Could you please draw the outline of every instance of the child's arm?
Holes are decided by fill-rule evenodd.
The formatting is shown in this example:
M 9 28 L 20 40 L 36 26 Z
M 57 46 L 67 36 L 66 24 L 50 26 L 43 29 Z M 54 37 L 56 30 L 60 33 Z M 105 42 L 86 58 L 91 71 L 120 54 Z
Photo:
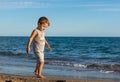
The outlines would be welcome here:
M 49 51 L 52 51 L 52 49 L 46 39 L 45 41 L 45 45 L 48 47 Z
M 26 51 L 29 55 L 30 51 L 30 46 L 33 40 L 37 34 L 37 32 L 38 31 L 34 30 L 31 35 L 28 41 L 27 48 L 26 47 Z

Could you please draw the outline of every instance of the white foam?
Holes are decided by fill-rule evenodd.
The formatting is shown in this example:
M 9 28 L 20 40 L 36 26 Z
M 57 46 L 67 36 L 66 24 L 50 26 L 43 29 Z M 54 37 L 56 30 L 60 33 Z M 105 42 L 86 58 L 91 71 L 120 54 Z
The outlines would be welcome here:
M 86 65 L 78 64 L 74 64 L 74 67 L 86 68 L 88 67 Z
M 110 71 L 100 70 L 101 73 L 111 73 L 115 71 Z

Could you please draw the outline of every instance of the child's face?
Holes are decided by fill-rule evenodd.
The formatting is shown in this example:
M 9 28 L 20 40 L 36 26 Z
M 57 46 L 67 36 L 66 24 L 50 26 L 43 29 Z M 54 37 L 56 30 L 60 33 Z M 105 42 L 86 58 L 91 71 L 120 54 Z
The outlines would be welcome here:
M 44 24 L 38 24 L 38 28 L 42 31 L 46 29 L 48 26 L 48 24 L 46 23 Z

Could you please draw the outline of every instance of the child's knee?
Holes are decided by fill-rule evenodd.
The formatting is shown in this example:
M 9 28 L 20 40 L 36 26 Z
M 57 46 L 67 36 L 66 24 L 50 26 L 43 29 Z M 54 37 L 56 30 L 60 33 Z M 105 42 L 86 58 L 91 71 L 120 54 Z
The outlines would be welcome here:
M 44 64 L 44 61 L 40 62 L 38 63 L 40 64 Z

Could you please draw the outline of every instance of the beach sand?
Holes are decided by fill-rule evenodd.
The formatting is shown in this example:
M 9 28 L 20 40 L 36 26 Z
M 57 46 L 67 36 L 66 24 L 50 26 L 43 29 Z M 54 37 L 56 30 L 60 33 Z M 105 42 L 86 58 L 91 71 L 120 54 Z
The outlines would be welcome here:
M 79 79 L 65 78 L 58 78 L 54 77 L 56 78 L 51 77 L 53 78 L 48 77 L 45 79 L 38 78 L 34 76 L 25 76 L 19 75 L 5 74 L 0 74 L 0 82 L 116 82 L 118 81 L 104 80 L 100 80 L 96 79 L 98 80 L 94 79 L 92 80 L 84 79 Z

